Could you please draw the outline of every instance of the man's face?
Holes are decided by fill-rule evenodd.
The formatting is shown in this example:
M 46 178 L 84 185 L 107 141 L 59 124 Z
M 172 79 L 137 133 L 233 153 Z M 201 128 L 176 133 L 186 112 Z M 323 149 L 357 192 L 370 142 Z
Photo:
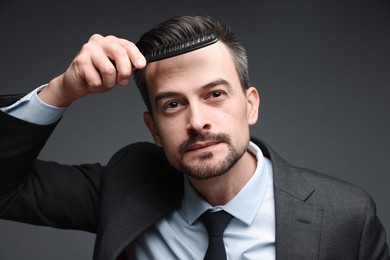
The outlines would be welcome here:
M 152 116 L 147 111 L 144 116 L 145 122 L 153 136 L 155 143 L 163 148 L 169 161 L 173 166 L 196 179 L 206 179 L 223 174 L 239 163 L 246 152 L 249 141 L 249 126 L 257 121 L 259 100 L 257 90 L 253 88 L 243 91 L 230 53 L 223 43 L 218 42 L 207 47 L 171 58 L 151 63 L 147 66 L 146 74 L 152 110 Z

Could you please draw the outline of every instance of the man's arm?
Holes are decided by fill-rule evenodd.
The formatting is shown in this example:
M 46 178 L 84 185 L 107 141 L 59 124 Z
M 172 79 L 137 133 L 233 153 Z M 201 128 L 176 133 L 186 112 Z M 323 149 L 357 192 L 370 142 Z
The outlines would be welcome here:
M 97 164 L 92 165 L 68 166 L 52 162 L 44 162 L 36 159 L 39 153 L 55 127 L 56 123 L 38 125 L 27 118 L 13 117 L 12 104 L 17 98 L 7 97 L 3 103 L 12 106 L 0 112 L 0 217 L 13 220 L 56 227 L 80 229 L 94 231 L 96 221 L 99 196 L 101 166 Z M 117 85 L 127 85 L 133 70 L 143 68 L 146 64 L 145 59 L 133 43 L 113 36 L 103 37 L 95 34 L 83 47 L 65 72 L 52 80 L 38 94 L 39 100 L 46 105 L 60 109 L 91 93 L 99 93 L 107 91 Z
M 87 165 L 80 165 L 76 167 L 63 165 L 57 163 L 40 161 L 36 159 L 39 153 L 57 124 L 45 125 L 38 125 L 30 123 L 0 112 L 0 218 L 39 225 L 43 225 L 60 228 L 80 229 L 92 232 L 96 230 L 96 220 L 98 210 L 101 166 L 97 164 Z

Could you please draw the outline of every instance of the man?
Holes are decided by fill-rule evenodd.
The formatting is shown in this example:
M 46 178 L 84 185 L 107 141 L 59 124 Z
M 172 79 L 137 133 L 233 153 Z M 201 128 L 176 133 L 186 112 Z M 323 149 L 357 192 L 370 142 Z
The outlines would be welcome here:
M 67 70 L 44 86 L 17 101 L 21 97 L 5 97 L 2 103 L 0 138 L 1 158 L 0 216 L 6 219 L 67 229 L 77 229 L 97 233 L 93 259 L 201 259 L 209 254 L 216 240 L 221 251 L 216 259 L 325 259 L 390 259 L 384 230 L 376 215 L 374 203 L 363 190 L 333 178 L 307 169 L 291 166 L 262 141 L 250 137 L 249 126 L 255 124 L 258 117 L 259 95 L 256 89 L 249 85 L 246 52 L 227 25 L 206 17 L 181 16 L 167 20 L 143 35 L 136 45 L 126 40 L 110 36 L 93 35 L 83 47 Z M 144 115 L 144 120 L 153 137 L 155 144 L 139 143 L 128 146 L 116 153 L 107 165 L 90 165 L 68 166 L 35 159 L 67 106 L 88 94 L 104 92 L 117 85 L 126 85 L 133 73 L 148 110 Z M 227 211 L 226 229 L 218 234 L 224 240 L 212 237 L 209 227 L 221 226 L 222 216 L 217 224 L 209 224 L 204 216 L 209 213 L 214 216 Z

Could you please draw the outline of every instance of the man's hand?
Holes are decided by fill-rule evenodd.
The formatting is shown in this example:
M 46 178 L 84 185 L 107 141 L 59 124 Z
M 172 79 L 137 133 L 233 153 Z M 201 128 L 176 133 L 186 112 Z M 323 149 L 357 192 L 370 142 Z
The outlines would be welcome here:
M 64 73 L 50 81 L 50 83 L 39 93 L 39 97 L 46 103 L 55 106 L 67 106 L 77 99 L 92 93 L 99 93 L 107 91 L 118 85 L 128 85 L 133 69 L 142 69 L 147 65 L 144 57 L 132 42 L 112 36 L 104 37 L 95 33 L 82 48 L 78 55 L 74 59 L 68 68 Z

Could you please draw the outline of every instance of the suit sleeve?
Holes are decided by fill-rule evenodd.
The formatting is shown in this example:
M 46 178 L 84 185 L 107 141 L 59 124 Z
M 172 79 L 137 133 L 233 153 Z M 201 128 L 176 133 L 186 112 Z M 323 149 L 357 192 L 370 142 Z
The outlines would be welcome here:
M 0 108 L 3 107 L 9 106 L 16 102 L 25 95 L 23 94 L 17 94 L 13 95 L 1 95 L 0 98 Z
M 84 230 L 95 233 L 98 214 L 100 179 L 103 168 L 98 164 L 94 164 L 73 166 L 63 165 L 53 162 L 47 162 L 39 160 L 37 158 L 57 123 L 45 126 L 37 125 L 12 117 L 0 111 L 0 218 L 38 225 L 44 225 L 59 228 Z M 0 106 L 6 106 L 17 100 L 21 96 L 9 96 L 0 98 Z
M 386 234 L 384 229 L 376 213 L 376 207 L 373 201 L 370 198 L 369 205 L 366 209 L 365 214 L 365 221 L 362 232 L 360 247 L 359 259 L 364 260 L 390 260 L 389 249 L 386 240 Z

